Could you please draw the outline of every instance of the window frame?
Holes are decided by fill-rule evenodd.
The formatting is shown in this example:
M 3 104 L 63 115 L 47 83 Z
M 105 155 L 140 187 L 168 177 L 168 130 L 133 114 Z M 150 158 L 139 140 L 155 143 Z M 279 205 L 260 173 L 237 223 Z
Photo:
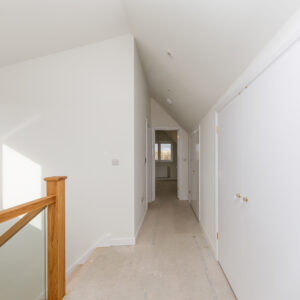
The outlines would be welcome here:
M 173 142 L 169 141 L 157 141 L 159 142 L 155 142 L 155 146 L 157 143 L 158 147 L 158 160 L 155 159 L 155 162 L 165 163 L 169 163 L 174 161 L 173 146 Z M 161 144 L 170 144 L 171 148 L 171 159 L 169 160 L 161 160 Z

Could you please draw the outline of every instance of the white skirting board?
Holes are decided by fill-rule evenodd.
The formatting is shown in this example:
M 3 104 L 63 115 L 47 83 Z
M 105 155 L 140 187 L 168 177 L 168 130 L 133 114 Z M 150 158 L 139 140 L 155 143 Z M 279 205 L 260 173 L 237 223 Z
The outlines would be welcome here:
M 97 247 L 98 248 L 102 247 L 121 246 L 131 246 L 136 244 L 136 240 L 138 236 L 139 232 L 144 220 L 144 218 L 147 212 L 146 208 L 145 213 L 135 234 L 135 237 L 123 238 L 111 238 L 111 234 L 108 234 L 99 239 L 97 243 L 96 243 L 91 247 L 68 268 L 67 267 L 66 274 L 66 278 L 68 278 L 76 268 L 79 265 L 85 264 L 89 259 L 91 255 Z M 44 292 L 43 292 L 35 299 L 37 300 L 44 299 Z
M 86 263 L 91 255 L 95 249 L 101 247 L 120 246 L 124 246 L 129 245 L 127 246 L 135 245 L 136 238 L 135 237 L 121 238 L 111 238 L 111 234 L 107 234 L 91 247 L 68 268 L 67 267 L 66 273 L 66 277 L 67 277 L 75 270 L 78 265 Z
M 138 235 L 143 223 L 148 209 L 145 209 L 145 211 L 140 223 L 135 233 L 135 237 L 121 238 L 112 238 L 110 234 L 108 234 L 99 239 L 97 243 L 96 243 L 91 247 L 69 267 L 66 271 L 66 277 L 67 277 L 75 270 L 78 265 L 85 264 L 95 249 L 100 247 L 121 246 L 131 246 L 136 244 L 136 242 Z
M 144 220 L 148 210 L 148 206 L 145 210 L 143 217 L 142 217 L 139 225 L 138 226 L 137 230 L 135 232 L 135 241 L 136 241 L 139 234 L 141 228 L 144 222 Z

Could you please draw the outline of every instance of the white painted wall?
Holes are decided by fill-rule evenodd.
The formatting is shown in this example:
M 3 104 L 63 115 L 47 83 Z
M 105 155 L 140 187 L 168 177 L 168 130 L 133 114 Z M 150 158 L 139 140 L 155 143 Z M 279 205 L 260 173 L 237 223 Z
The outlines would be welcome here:
M 178 151 L 181 151 L 181 161 L 178 161 L 178 180 L 179 196 L 180 200 L 188 200 L 188 134 L 169 114 L 153 99 L 151 99 L 151 122 L 152 128 L 161 128 L 159 129 L 168 128 L 180 128 L 179 134 Z
M 137 51 L 135 46 L 134 53 L 134 154 L 134 220 L 135 236 L 136 238 L 144 219 L 148 206 L 146 194 L 146 164 L 145 159 L 147 154 L 146 151 L 146 119 L 150 122 L 150 98 L 147 85 Z
M 111 244 L 133 243 L 135 230 L 134 221 L 134 202 L 135 192 L 140 198 L 144 192 L 134 189 L 134 116 L 134 109 L 138 102 L 134 100 L 134 43 L 132 35 L 125 35 L 117 38 L 17 64 L 0 69 L 0 138 L 1 146 L 6 145 L 18 153 L 41 167 L 41 177 L 56 175 L 67 175 L 66 189 L 66 245 L 68 269 L 78 263 L 96 246 L 105 243 Z M 119 159 L 119 166 L 111 166 L 114 158 Z M 18 185 L 1 188 L 20 189 Z M 19 173 L 18 166 L 13 172 Z M 40 185 L 43 178 L 38 178 Z
M 151 101 L 151 123 L 152 127 L 178 127 L 182 128 L 166 111 L 160 104 L 152 98 Z

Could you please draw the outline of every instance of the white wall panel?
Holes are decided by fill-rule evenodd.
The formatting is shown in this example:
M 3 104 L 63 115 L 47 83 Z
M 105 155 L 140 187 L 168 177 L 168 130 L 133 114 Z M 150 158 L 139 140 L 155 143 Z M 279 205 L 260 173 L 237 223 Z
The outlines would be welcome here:
M 300 42 L 298 41 L 262 74 L 238 97 L 220 112 L 219 118 L 220 130 L 219 148 L 220 178 L 220 208 L 219 212 L 220 228 L 220 240 L 219 245 L 220 261 L 238 298 L 242 300 L 263 300 L 300 299 L 299 277 L 300 261 L 299 257 L 300 249 L 300 239 L 299 234 L 300 222 L 299 215 L 300 211 L 299 190 L 300 158 L 299 160 L 300 146 L 299 134 L 300 128 L 300 88 L 299 84 L 300 72 Z M 248 203 L 242 201 L 234 196 L 237 192 L 249 198 Z

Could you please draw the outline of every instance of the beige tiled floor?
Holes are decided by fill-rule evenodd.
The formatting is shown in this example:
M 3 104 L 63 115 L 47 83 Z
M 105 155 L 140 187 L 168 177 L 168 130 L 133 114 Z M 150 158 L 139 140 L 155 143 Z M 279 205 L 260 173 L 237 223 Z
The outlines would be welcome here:
M 176 196 L 176 181 L 166 181 L 157 183 L 157 199 L 149 205 L 149 209 L 135 246 L 128 246 L 100 248 L 95 251 L 88 263 L 81 267 L 68 283 L 66 300 L 107 300 L 117 300 L 121 299 L 136 300 L 150 299 L 161 300 L 229 300 L 235 298 L 218 264 L 215 260 L 197 220 L 187 201 L 177 201 Z

